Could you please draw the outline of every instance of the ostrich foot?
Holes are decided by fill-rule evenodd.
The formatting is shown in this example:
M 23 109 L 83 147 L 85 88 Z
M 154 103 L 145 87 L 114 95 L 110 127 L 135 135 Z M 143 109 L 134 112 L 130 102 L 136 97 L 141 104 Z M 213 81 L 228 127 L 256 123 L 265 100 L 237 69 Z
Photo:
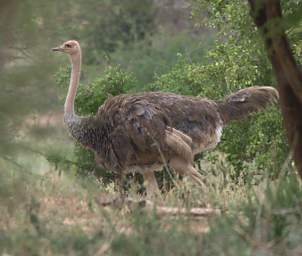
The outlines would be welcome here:
M 148 171 L 150 172 L 145 172 L 143 173 L 144 181 L 144 185 L 146 189 L 146 199 L 153 202 L 160 204 L 164 203 L 163 202 L 163 199 L 160 191 L 153 171 Z

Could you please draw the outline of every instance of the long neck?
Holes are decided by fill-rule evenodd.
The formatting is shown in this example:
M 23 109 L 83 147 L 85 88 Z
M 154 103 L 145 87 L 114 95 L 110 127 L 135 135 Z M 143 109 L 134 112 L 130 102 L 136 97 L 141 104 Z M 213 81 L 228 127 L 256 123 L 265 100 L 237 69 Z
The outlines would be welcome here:
M 74 107 L 74 103 L 80 76 L 81 68 L 81 52 L 80 50 L 77 54 L 73 55 L 70 56 L 70 58 L 72 66 L 70 81 L 69 87 L 64 107 L 64 115 L 67 116 L 75 116 Z

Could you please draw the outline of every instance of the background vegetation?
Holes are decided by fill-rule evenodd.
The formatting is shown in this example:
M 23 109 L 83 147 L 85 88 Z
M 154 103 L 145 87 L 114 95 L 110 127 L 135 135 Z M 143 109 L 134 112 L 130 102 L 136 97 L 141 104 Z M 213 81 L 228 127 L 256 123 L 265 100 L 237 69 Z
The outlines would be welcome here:
M 183 218 L 161 219 L 152 214 L 129 213 L 127 209 L 120 211 L 105 209 L 98 204 L 98 199 L 103 193 L 115 195 L 112 173 L 96 168 L 90 152 L 70 140 L 61 123 L 62 106 L 68 84 L 70 68 L 65 56 L 52 55 L 49 49 L 71 38 L 78 39 L 82 45 L 84 63 L 81 82 L 76 101 L 77 111 L 81 114 L 93 114 L 108 96 L 123 93 L 154 90 L 169 91 L 189 95 L 219 99 L 239 89 L 254 85 L 274 85 L 275 81 L 262 41 L 249 15 L 249 7 L 246 1 L 168 0 L 114 0 L 94 1 L 73 0 L 45 2 L 44 1 L 0 1 L 0 70 L 2 89 L 0 99 L 0 253 L 16 255 L 85 255 L 109 254 L 114 255 L 144 255 L 148 254 L 195 255 L 299 255 L 301 251 L 301 184 L 294 171 L 283 132 L 281 116 L 278 107 L 273 107 L 242 122 L 233 123 L 225 129 L 222 142 L 214 152 L 206 152 L 195 161 L 208 182 L 208 188 L 204 190 L 184 181 L 164 193 L 166 205 L 191 207 L 196 206 L 211 206 L 224 210 L 222 216 L 197 221 Z M 301 1 L 290 0 L 282 2 L 292 47 L 296 57 L 300 62 L 302 53 L 302 24 L 295 10 L 301 8 Z M 129 192 L 134 198 L 142 189 L 139 183 L 132 183 Z M 164 185 L 170 175 L 157 176 Z

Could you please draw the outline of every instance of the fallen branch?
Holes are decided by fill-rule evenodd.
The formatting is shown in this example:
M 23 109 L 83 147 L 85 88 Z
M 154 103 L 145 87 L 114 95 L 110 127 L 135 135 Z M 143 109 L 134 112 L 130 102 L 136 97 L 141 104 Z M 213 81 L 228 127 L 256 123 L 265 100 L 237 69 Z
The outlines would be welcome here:
M 129 198 L 125 198 L 123 199 L 119 197 L 113 198 L 108 198 L 107 194 L 104 198 L 95 198 L 96 202 L 102 207 L 106 207 L 110 206 L 116 208 L 122 208 L 126 205 L 131 211 L 137 210 L 141 210 L 145 211 L 154 212 L 160 217 L 167 216 L 178 216 L 201 217 L 207 217 L 221 214 L 221 210 L 213 208 L 202 208 L 196 207 L 192 208 L 176 207 L 172 207 L 157 205 L 152 202 L 148 200 L 136 200 Z
M 156 206 L 153 208 L 158 216 L 181 216 L 200 217 L 207 217 L 221 214 L 221 213 L 220 209 L 208 208 L 186 208 L 172 207 L 160 206 Z

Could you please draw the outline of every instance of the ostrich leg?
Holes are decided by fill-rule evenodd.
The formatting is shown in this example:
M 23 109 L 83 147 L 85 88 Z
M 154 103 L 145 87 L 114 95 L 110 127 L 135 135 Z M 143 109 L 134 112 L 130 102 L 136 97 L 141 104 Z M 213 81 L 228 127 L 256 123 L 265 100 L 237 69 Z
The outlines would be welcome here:
M 149 199 L 160 198 L 161 200 L 161 193 L 158 187 L 158 185 L 153 171 L 148 171 L 143 173 L 144 183 L 145 189 L 146 187 L 147 197 Z
M 174 158 L 170 161 L 169 165 L 178 173 L 182 175 L 186 175 L 191 177 L 193 181 L 202 187 L 206 186 L 205 185 L 203 181 L 203 176 L 193 167 L 191 163 L 188 163 L 184 160 L 180 158 Z
M 116 185 L 117 183 L 117 189 L 121 200 L 123 203 L 126 199 L 127 197 L 126 186 L 125 188 L 126 184 L 126 175 L 122 173 L 117 176 Z

